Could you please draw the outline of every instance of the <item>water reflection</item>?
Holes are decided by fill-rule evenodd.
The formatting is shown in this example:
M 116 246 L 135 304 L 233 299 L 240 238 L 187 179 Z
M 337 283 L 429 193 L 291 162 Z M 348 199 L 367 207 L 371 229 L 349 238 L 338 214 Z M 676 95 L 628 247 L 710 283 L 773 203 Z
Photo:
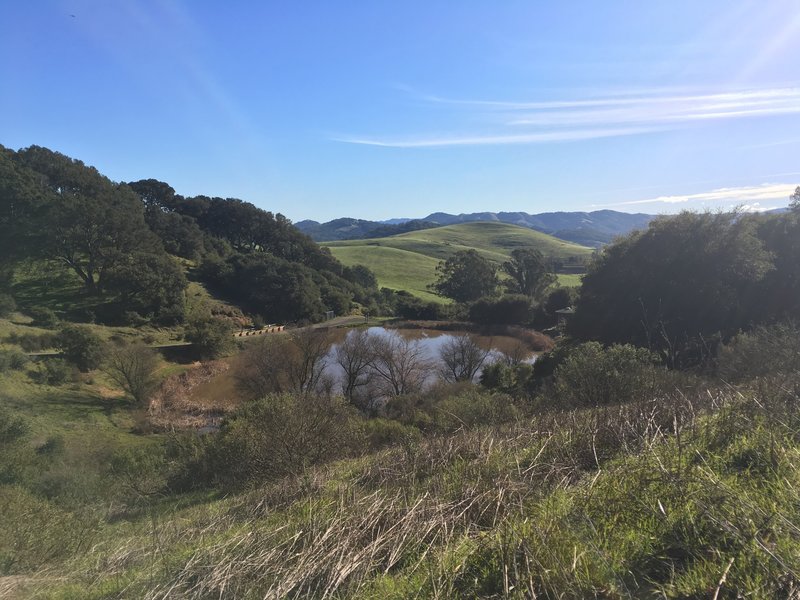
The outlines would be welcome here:
M 370 327 L 365 331 L 371 340 L 394 342 L 406 341 L 409 349 L 425 364 L 424 371 L 423 384 L 426 388 L 442 379 L 441 373 L 444 366 L 441 356 L 442 350 L 466 332 L 448 332 L 420 329 L 388 329 L 381 327 Z M 496 336 L 492 337 L 469 334 L 470 339 L 488 353 L 480 368 L 474 373 L 473 382 L 479 379 L 484 367 L 499 361 L 533 363 L 537 356 L 521 341 L 509 336 Z M 337 350 L 342 342 L 332 345 L 326 357 L 325 374 L 337 387 L 341 387 L 345 377 L 345 370 L 336 362 Z M 359 334 L 359 330 L 352 330 L 346 333 L 345 341 Z

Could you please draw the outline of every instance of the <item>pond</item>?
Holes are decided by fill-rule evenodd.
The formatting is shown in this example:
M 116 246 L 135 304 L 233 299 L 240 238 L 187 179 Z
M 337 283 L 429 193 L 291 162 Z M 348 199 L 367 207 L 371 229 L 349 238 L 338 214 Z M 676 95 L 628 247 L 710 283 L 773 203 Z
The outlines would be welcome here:
M 446 366 L 441 356 L 441 352 L 466 332 L 460 331 L 448 332 L 426 329 L 389 329 L 381 327 L 371 327 L 365 330 L 370 339 L 392 343 L 400 341 L 407 343 L 411 353 L 424 364 L 422 382 L 426 388 L 442 379 L 441 372 Z M 499 361 L 533 364 L 537 356 L 521 341 L 509 336 L 488 336 L 468 334 L 470 339 L 483 350 L 488 352 L 482 364 L 473 377 L 473 381 L 478 381 L 484 367 Z M 325 374 L 332 379 L 335 385 L 341 386 L 344 376 L 344 370 L 336 362 L 336 351 L 342 342 L 333 344 L 326 358 Z M 358 334 L 359 330 L 349 330 L 346 335 L 345 339 Z

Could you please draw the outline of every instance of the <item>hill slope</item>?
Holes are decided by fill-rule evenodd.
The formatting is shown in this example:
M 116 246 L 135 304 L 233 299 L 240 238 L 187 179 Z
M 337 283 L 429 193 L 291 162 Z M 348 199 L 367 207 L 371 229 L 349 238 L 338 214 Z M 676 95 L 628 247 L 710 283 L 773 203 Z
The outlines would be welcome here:
M 406 290 L 424 299 L 441 299 L 427 292 L 427 285 L 434 282 L 436 265 L 461 250 L 475 249 L 483 256 L 498 265 L 507 259 L 514 248 L 534 247 L 547 256 L 564 264 L 579 265 L 591 255 L 593 249 L 567 242 L 533 230 L 499 222 L 471 222 L 406 233 L 386 238 L 329 242 L 324 244 L 340 262 L 348 266 L 362 264 L 370 268 L 376 275 L 380 286 L 400 290 Z
M 488 212 L 453 214 L 439 212 L 431 214 L 421 220 L 397 220 L 403 224 L 388 222 L 384 223 L 348 218 L 342 218 L 324 223 L 313 221 L 300 221 L 294 225 L 316 241 L 329 241 L 389 236 L 417 229 L 473 222 L 498 222 L 516 225 L 549 234 L 560 239 L 592 247 L 598 247 L 608 243 L 616 237 L 647 226 L 654 216 L 645 214 L 632 214 L 609 210 L 600 210 L 589 212 L 556 212 L 533 214 L 522 212 Z

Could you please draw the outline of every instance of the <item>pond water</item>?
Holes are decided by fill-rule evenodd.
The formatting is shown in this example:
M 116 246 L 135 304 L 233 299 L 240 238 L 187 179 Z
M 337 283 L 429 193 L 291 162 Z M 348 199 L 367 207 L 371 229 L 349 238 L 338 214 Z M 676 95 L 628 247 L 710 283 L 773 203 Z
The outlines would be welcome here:
M 440 379 L 440 370 L 443 366 L 440 354 L 444 346 L 466 331 L 447 332 L 424 329 L 388 329 L 381 327 L 370 327 L 366 331 L 369 336 L 391 340 L 399 338 L 406 340 L 413 349 L 419 352 L 418 357 L 426 363 L 424 382 L 427 387 Z M 499 361 L 522 362 L 532 364 L 537 356 L 521 341 L 509 336 L 486 336 L 469 334 L 471 339 L 484 350 L 490 351 L 473 379 L 478 380 L 484 367 Z M 335 362 L 336 350 L 340 343 L 334 343 L 327 355 L 325 374 L 339 386 L 343 378 L 344 370 Z M 349 330 L 345 336 L 357 335 L 356 330 Z

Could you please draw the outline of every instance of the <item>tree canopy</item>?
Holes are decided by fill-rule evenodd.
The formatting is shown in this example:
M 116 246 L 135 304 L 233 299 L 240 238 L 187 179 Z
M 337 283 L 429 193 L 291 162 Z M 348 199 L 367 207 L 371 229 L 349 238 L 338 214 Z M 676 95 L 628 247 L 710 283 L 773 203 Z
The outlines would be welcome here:
M 501 268 L 510 277 L 504 283 L 510 292 L 521 294 L 538 300 L 543 294 L 557 279 L 556 275 L 552 273 L 543 254 L 534 248 L 517 248 L 512 251 L 510 260 L 503 263 Z
M 438 294 L 452 299 L 458 302 L 471 302 L 485 296 L 490 296 L 495 294 L 498 284 L 496 269 L 489 261 L 481 256 L 477 251 L 471 249 L 464 251 L 459 251 L 445 261 L 441 261 L 437 267 L 437 281 L 430 287 Z
M 576 312 L 570 327 L 571 332 L 581 339 L 592 339 L 606 343 L 631 343 L 660 351 L 671 365 L 697 361 L 697 356 L 714 338 L 728 338 L 751 321 L 748 301 L 757 285 L 773 267 L 770 254 L 757 234 L 756 220 L 736 214 L 684 212 L 676 216 L 658 218 L 651 223 L 648 230 L 634 233 L 605 248 L 590 266 L 584 277 Z

